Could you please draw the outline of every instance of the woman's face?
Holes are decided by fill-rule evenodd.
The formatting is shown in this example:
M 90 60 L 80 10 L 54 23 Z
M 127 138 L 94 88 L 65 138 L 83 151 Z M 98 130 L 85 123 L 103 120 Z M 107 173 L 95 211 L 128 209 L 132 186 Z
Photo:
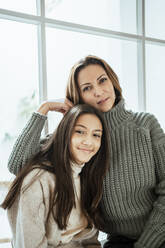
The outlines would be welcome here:
M 99 149 L 101 145 L 102 130 L 102 126 L 101 122 L 98 117 L 93 114 L 82 114 L 77 120 L 74 127 L 73 132 L 71 139 L 71 152 L 74 159 L 78 164 L 82 164 L 87 162 L 96 154 Z
M 115 101 L 115 93 L 113 85 L 111 81 L 103 68 L 99 65 L 89 65 L 80 71 L 78 75 L 78 84 L 80 91 L 80 95 L 84 103 L 86 103 L 102 111 L 102 112 L 106 112 L 110 110 L 113 106 Z

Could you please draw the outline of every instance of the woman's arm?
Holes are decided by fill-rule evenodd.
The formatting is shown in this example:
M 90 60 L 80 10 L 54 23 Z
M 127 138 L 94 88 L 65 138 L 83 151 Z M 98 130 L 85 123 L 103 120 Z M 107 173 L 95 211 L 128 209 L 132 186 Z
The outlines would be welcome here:
M 40 141 L 41 133 L 47 117 L 38 113 L 33 113 L 30 119 L 21 133 L 18 137 L 15 143 L 11 153 L 9 157 L 8 164 L 8 168 L 10 172 L 16 175 L 31 157 L 40 151 L 40 147 L 41 147 Z
M 44 143 L 49 137 L 44 138 L 46 139 L 41 140 L 41 133 L 45 123 L 47 116 L 46 116 L 49 111 L 56 111 L 64 114 L 74 105 L 68 100 L 66 98 L 64 103 L 58 102 L 49 101 L 42 103 L 37 112 L 33 113 L 32 116 L 21 133 L 18 137 L 15 143 L 9 158 L 8 163 L 8 168 L 10 172 L 16 175 L 31 157 L 40 151 L 42 143 Z
M 150 214 L 147 222 L 139 239 L 135 244 L 134 247 L 137 248 L 159 248 L 165 241 L 165 135 L 158 122 L 154 116 L 152 116 L 150 124 L 150 133 L 152 145 L 154 162 L 155 162 L 155 170 L 156 184 L 154 189 L 153 189 L 155 193 L 157 196 L 157 198 L 153 205 L 153 208 Z

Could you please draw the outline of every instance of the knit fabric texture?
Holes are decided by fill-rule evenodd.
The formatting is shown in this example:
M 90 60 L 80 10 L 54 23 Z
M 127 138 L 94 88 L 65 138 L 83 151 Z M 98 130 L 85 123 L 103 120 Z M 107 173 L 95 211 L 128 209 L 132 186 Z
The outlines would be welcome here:
M 97 231 L 94 227 L 90 228 L 87 227 L 88 223 L 86 219 L 81 210 L 80 201 L 80 179 L 79 174 L 81 171 L 82 167 L 76 168 L 75 164 L 73 171 L 73 182 L 75 186 L 75 195 L 78 196 L 75 200 L 76 204 L 76 207 L 73 207 L 69 216 L 66 229 L 60 230 L 51 212 L 48 221 L 47 218 L 50 205 L 50 199 L 54 189 L 56 180 L 55 175 L 47 171 L 40 169 L 35 169 L 32 171 L 24 178 L 20 194 L 17 198 L 14 203 L 8 211 L 8 216 L 13 235 L 12 245 L 16 248 L 34 248 L 41 247 L 39 248 L 58 247 L 76 247 L 85 248 L 87 240 L 93 241 L 94 247 L 101 248 L 100 243 L 96 239 L 95 235 Z
M 123 235 L 130 238 L 135 238 L 137 241 L 134 246 L 136 248 L 158 248 L 165 240 L 165 135 L 156 118 L 152 115 L 148 113 L 134 113 L 125 109 L 123 98 L 114 108 L 104 114 L 106 120 L 109 128 L 110 138 L 110 157 L 109 170 L 106 175 L 104 182 L 103 196 L 102 201 L 102 210 L 107 223 L 105 230 L 110 236 Z M 10 171 L 15 174 L 23 167 L 25 163 L 35 152 L 39 150 L 41 145 L 40 136 L 46 118 L 41 115 L 34 113 L 21 134 L 18 138 L 11 154 L 8 165 Z

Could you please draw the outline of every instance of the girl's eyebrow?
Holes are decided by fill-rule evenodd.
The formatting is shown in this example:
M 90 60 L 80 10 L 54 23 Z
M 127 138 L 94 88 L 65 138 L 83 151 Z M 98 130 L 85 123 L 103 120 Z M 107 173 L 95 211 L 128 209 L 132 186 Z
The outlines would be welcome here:
M 90 84 L 90 82 L 86 82 L 88 83 L 84 83 L 80 84 L 80 87 L 86 85 Z M 102 76 L 106 76 L 105 72 L 104 74 L 101 75 L 97 78 L 97 82 Z
M 79 127 L 77 126 L 87 129 L 87 127 L 81 124 L 76 124 L 75 127 Z M 93 131 L 99 132 L 103 132 L 103 130 L 101 129 L 96 129 Z
M 79 126 L 80 127 L 86 128 L 87 129 L 84 125 L 78 124 L 76 124 L 75 127 Z

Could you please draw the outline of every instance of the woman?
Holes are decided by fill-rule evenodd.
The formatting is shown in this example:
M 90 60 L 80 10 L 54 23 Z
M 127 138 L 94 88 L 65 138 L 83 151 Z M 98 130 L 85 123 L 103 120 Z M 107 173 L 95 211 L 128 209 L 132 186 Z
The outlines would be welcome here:
M 110 66 L 103 60 L 94 56 L 88 56 L 72 67 L 68 83 L 66 94 L 67 100 L 63 103 L 51 103 L 47 102 L 42 104 L 39 110 L 40 116 L 33 115 L 23 132 L 18 138 L 9 160 L 9 170 L 16 174 L 24 165 L 26 160 L 39 150 L 41 149 L 40 134 L 48 111 L 55 110 L 65 112 L 69 109 L 72 104 L 85 103 L 89 104 L 103 112 L 109 129 L 110 139 L 110 155 L 109 165 L 111 169 L 107 171 L 104 181 L 103 194 L 101 205 L 104 217 L 106 221 L 106 225 L 104 230 L 108 233 L 108 241 L 104 248 L 113 247 L 156 248 L 160 248 L 165 242 L 165 214 L 164 216 L 165 203 L 165 135 L 158 122 L 154 116 L 148 113 L 134 113 L 125 109 L 122 91 L 117 76 Z M 25 140 L 27 142 L 25 148 Z
M 52 247 L 85 247 L 88 239 L 92 242 L 91 247 L 88 242 L 88 248 L 102 247 L 94 236 L 97 232 L 95 227 L 101 229 L 104 222 L 101 216 L 100 207 L 100 202 L 102 194 L 103 180 L 107 167 L 107 161 L 109 156 L 108 145 L 108 135 L 102 114 L 97 110 L 88 105 L 83 104 L 73 107 L 64 117 L 50 139 L 45 144 L 42 148 L 27 164 L 22 171 L 18 174 L 11 187 L 2 205 L 3 209 L 8 209 L 8 215 L 13 235 L 13 247 L 18 248 L 35 248 L 39 247 L 43 248 Z

